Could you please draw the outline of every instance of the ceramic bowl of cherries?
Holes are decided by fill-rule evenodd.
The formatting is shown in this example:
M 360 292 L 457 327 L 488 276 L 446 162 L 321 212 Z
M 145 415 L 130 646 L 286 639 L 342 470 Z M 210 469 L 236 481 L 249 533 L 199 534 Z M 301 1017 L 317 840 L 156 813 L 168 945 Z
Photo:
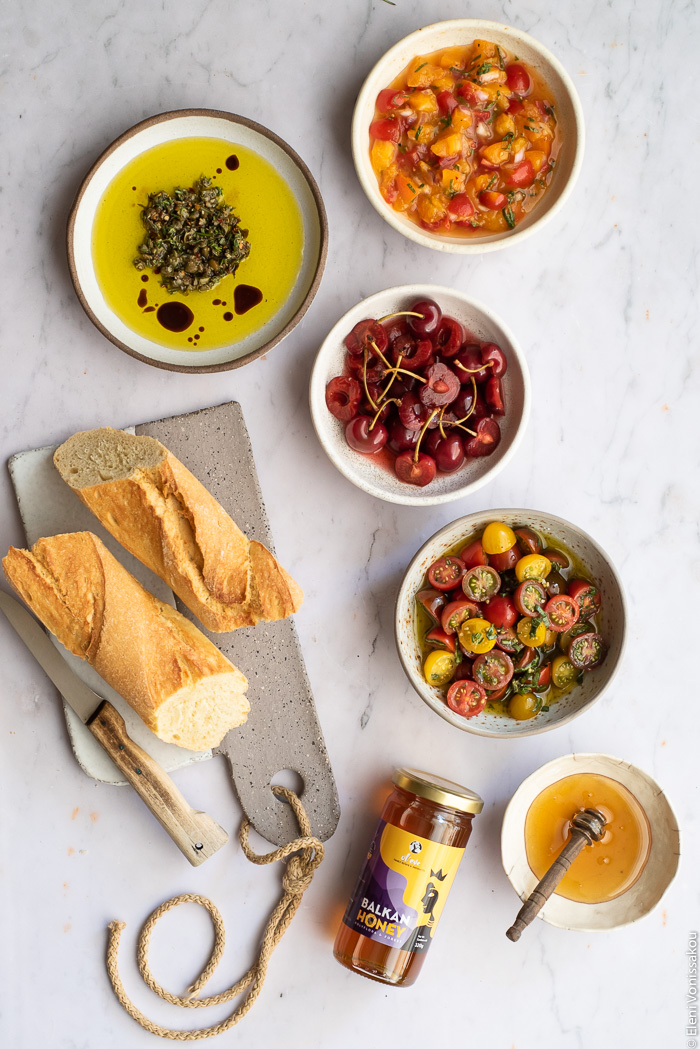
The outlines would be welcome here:
M 356 305 L 339 320 L 322 344 L 313 370 L 310 401 L 314 425 L 326 453 L 343 475 L 363 490 L 387 501 L 412 505 L 430 505 L 458 499 L 481 487 L 506 465 L 523 435 L 529 413 L 530 391 L 527 365 L 512 333 L 493 312 L 457 290 L 429 285 L 410 285 L 383 290 Z

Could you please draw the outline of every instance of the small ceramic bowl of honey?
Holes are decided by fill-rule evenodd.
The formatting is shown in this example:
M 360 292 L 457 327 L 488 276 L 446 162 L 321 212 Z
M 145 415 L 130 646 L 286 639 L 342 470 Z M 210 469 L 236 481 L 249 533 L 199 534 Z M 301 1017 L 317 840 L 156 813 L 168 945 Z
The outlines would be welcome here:
M 680 853 L 680 839 L 676 817 L 663 791 L 646 773 L 622 759 L 602 754 L 567 754 L 540 767 L 520 785 L 506 809 L 502 829 L 501 845 L 504 870 L 521 900 L 526 900 L 566 843 L 573 813 L 594 807 L 606 818 L 605 833 L 601 840 L 585 846 L 538 915 L 550 925 L 574 931 L 605 931 L 631 924 L 648 914 L 659 902 L 676 874 Z

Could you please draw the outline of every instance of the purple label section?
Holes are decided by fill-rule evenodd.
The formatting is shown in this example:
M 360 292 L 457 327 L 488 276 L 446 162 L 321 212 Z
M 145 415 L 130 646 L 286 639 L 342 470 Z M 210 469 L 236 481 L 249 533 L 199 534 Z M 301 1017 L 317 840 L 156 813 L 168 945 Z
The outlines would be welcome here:
M 344 923 L 353 930 L 385 945 L 405 949 L 417 949 L 406 946 L 417 926 L 418 914 L 417 910 L 406 905 L 404 898 L 407 887 L 407 879 L 403 874 L 388 867 L 382 859 L 380 845 L 383 833 L 387 825 L 385 821 L 381 821 L 369 850 L 358 884 L 345 913 Z

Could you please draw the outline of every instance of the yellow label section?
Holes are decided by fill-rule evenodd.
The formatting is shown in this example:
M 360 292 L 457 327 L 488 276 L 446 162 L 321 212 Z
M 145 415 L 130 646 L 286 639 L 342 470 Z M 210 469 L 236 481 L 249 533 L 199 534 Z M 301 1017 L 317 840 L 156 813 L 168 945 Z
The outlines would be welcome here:
M 429 947 L 434 929 L 438 922 L 462 857 L 464 850 L 436 843 L 382 821 L 379 826 L 356 890 L 343 919 L 348 926 L 374 940 L 409 951 L 424 951 Z

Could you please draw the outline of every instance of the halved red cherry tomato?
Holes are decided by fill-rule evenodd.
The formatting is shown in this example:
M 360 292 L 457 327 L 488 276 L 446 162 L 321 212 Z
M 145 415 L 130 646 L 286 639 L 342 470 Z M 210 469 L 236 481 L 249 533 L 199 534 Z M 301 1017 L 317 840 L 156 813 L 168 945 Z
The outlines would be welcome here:
M 556 569 L 568 569 L 570 565 L 570 561 L 566 554 L 561 551 L 551 547 L 547 547 L 543 552 Z
M 479 202 L 485 207 L 490 210 L 499 210 L 506 206 L 507 200 L 506 195 L 500 192 L 484 190 L 479 195 Z
M 478 602 L 487 601 L 497 593 L 500 587 L 500 577 L 497 571 L 489 565 L 476 565 L 465 572 L 462 581 L 462 587 L 467 597 Z
M 457 556 L 447 555 L 437 559 L 430 567 L 428 571 L 428 579 L 432 586 L 439 590 L 444 591 L 450 590 L 463 579 L 466 569 L 464 562 Z
M 447 704 L 455 712 L 466 718 L 475 716 L 485 709 L 487 699 L 486 692 L 482 686 L 473 680 L 461 680 L 453 683 L 447 693 Z
M 502 627 L 504 628 L 497 628 L 497 646 L 511 655 L 519 653 L 524 647 L 518 638 L 514 630 L 511 628 Z M 535 653 L 534 649 L 526 649 L 526 653 Z
M 508 186 L 516 188 L 527 188 L 532 184 L 535 178 L 535 172 L 532 163 L 528 160 L 523 160 L 515 166 L 507 181 Z
M 434 626 L 426 635 L 426 639 L 433 647 L 441 649 L 454 654 L 456 645 L 454 636 L 450 636 L 438 626 Z
M 549 597 L 553 597 L 567 593 L 567 584 L 563 575 L 558 570 L 552 570 L 547 577 L 544 584 Z
M 529 75 L 525 68 L 519 63 L 512 63 L 506 67 L 507 81 L 508 88 L 512 91 L 521 96 L 527 95 L 531 87 L 531 80 Z
M 493 691 L 489 691 L 488 696 L 488 702 L 495 703 L 507 700 L 512 692 L 512 684 L 509 682 L 500 689 Z
M 515 528 L 515 533 L 518 538 L 518 545 L 524 554 L 532 554 L 539 553 L 542 548 L 542 543 L 540 538 L 534 530 L 528 527 Z
M 529 668 L 534 664 L 539 664 L 540 659 L 540 655 L 536 648 L 529 647 L 525 647 L 515 664 L 515 670 L 517 671 Z
M 515 591 L 514 596 L 515 606 L 522 615 L 530 617 L 537 615 L 539 610 L 545 606 L 547 598 L 544 586 L 537 580 L 529 579 L 522 582 Z
M 417 593 L 416 599 L 422 606 L 436 625 L 440 620 L 441 614 L 446 602 L 446 597 L 443 593 L 435 589 L 424 589 Z
M 521 556 L 516 543 L 516 545 L 502 553 L 489 555 L 489 563 L 500 573 L 504 572 L 514 567 Z
M 586 580 L 574 579 L 569 582 L 567 590 L 569 596 L 578 604 L 580 611 L 580 617 L 583 621 L 589 619 L 599 612 L 601 605 L 601 599 L 599 589 Z
M 602 663 L 606 654 L 606 647 L 601 635 L 591 631 L 580 635 L 572 640 L 568 652 L 569 661 L 578 669 L 589 669 Z
M 547 663 L 540 668 L 539 673 L 536 673 L 536 681 L 531 687 L 537 693 L 546 691 L 550 687 L 552 672 L 552 667 L 551 663 Z
M 470 618 L 479 617 L 480 611 L 476 603 L 462 599 L 458 600 L 452 601 L 446 605 L 442 612 L 441 619 L 442 627 L 446 634 L 451 635 L 457 633 L 461 624 Z
M 508 684 L 513 676 L 514 670 L 512 660 L 505 652 L 495 649 L 489 652 L 478 656 L 473 665 L 474 679 L 486 689 L 491 690 L 499 689 Z
M 551 629 L 560 634 L 569 629 L 578 621 L 580 614 L 579 605 L 569 596 L 563 594 L 551 598 L 545 606 L 545 611 L 549 619 Z
M 486 565 L 489 563 L 480 539 L 476 539 L 460 551 L 460 556 L 466 567 L 469 568 L 479 565 Z
M 483 611 L 483 616 L 491 622 L 494 626 L 499 627 L 512 628 L 517 621 L 518 617 L 518 611 L 513 601 L 510 597 L 502 595 L 496 595 L 489 600 Z

